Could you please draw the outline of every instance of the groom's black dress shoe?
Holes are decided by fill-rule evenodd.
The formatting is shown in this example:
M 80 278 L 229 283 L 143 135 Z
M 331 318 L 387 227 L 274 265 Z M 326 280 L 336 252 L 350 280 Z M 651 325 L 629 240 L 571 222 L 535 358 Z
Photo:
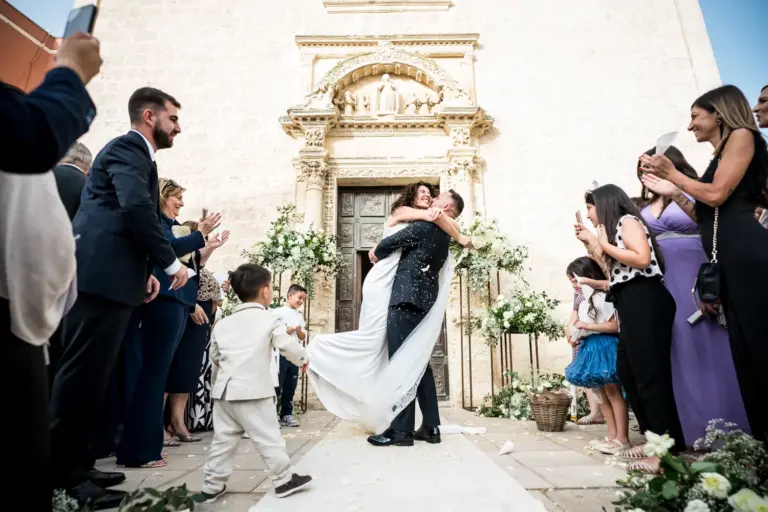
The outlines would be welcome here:
M 120 472 L 105 472 L 95 469 L 94 469 L 89 472 L 89 480 L 100 487 L 107 488 L 122 484 L 126 479 L 125 474 Z
M 422 426 L 415 432 L 414 436 L 415 440 L 424 441 L 430 444 L 437 444 L 441 442 L 440 432 L 438 427 L 430 427 Z
M 414 446 L 414 435 L 410 432 L 402 432 L 391 429 L 387 429 L 386 431 L 378 435 L 368 437 L 368 441 L 371 445 L 378 446 Z

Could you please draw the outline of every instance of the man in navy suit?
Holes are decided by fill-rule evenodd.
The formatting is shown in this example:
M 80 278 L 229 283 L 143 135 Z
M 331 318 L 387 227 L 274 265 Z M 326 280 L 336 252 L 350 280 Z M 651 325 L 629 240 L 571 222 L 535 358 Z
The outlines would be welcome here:
M 76 213 L 79 208 L 81 199 L 82 191 L 85 186 L 86 178 L 92 163 L 92 154 L 82 142 L 75 142 L 64 157 L 53 169 L 60 198 L 71 220 L 73 220 Z
M 0 82 L 0 175 L 40 175 L 49 171 L 74 142 L 87 131 L 96 114 L 96 110 L 85 86 L 99 71 L 101 62 L 98 40 L 87 34 L 79 34 L 63 41 L 56 57 L 56 64 L 39 87 L 28 94 Z M 5 483 L 14 492 L 25 496 L 25 511 L 51 511 L 51 502 L 48 403 L 48 392 L 44 346 L 40 345 L 41 340 L 26 339 L 15 335 L 10 306 L 11 295 L 4 278 L 0 281 L 0 358 L 5 365 L 0 380 L 3 388 L 14 390 L 5 397 L 4 409 L 10 421 L 0 422 L 0 438 L 14 440 L 6 445 L 6 456 L 15 461 L 14 471 L 8 473 Z M 37 205 L 38 221 L 45 223 L 49 212 L 44 205 Z M 0 276 L 11 270 L 7 260 L 0 258 Z M 0 235 L 0 254 L 6 254 L 5 244 L 14 242 Z M 8 218 L 8 212 L 0 210 L 0 218 Z M 36 269 L 32 268 L 27 271 L 32 274 Z M 30 229 L 34 229 L 34 223 L 30 222 Z M 34 321 L 28 317 L 20 320 Z
M 179 101 L 159 90 L 147 87 L 136 90 L 128 102 L 131 131 L 110 141 L 95 158 L 82 195 L 80 207 L 73 221 L 73 228 L 77 241 L 77 275 L 79 296 L 73 308 L 63 321 L 63 350 L 52 389 L 51 414 L 55 423 L 51 432 L 51 447 L 54 470 L 54 485 L 65 487 L 81 503 L 90 500 L 93 507 L 99 509 L 116 507 L 124 493 L 104 489 L 124 481 L 123 473 L 107 474 L 94 470 L 94 461 L 89 447 L 98 425 L 94 418 L 102 414 L 108 385 L 134 308 L 154 298 L 159 290 L 159 283 L 150 273 L 155 264 L 168 275 L 173 289 L 180 289 L 188 280 L 188 268 L 181 264 L 163 231 L 159 215 L 158 198 L 158 179 L 155 151 L 172 147 L 175 136 L 181 132 L 178 120 Z

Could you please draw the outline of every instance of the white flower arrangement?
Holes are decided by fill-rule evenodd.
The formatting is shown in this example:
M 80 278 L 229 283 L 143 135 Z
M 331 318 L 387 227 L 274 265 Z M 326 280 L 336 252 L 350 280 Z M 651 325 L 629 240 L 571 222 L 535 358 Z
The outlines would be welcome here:
M 466 249 L 452 241 L 451 248 L 456 260 L 456 268 L 466 270 L 471 285 L 475 291 L 479 290 L 483 292 L 493 273 L 497 271 L 505 271 L 520 277 L 523 269 L 523 265 L 528 255 L 527 247 L 521 246 L 513 246 L 500 231 L 495 220 L 489 220 L 482 217 L 477 213 L 473 222 L 468 225 L 462 225 L 462 232 L 471 238 L 473 249 Z
M 632 492 L 617 494 L 614 503 L 616 510 L 631 511 L 638 508 L 657 511 L 712 512 L 768 512 L 768 451 L 763 443 L 742 431 L 734 424 L 718 419 L 710 422 L 706 430 L 706 436 L 695 444 L 696 449 L 708 452 L 694 462 L 673 455 L 668 451 L 674 444 L 674 440 L 667 435 L 658 435 L 646 431 L 647 445 L 644 453 L 659 457 L 662 473 L 658 475 L 645 475 L 632 471 L 627 479 L 617 482 Z
M 337 276 L 341 265 L 341 259 L 337 251 L 335 236 L 315 231 L 312 227 L 305 230 L 297 229 L 303 220 L 303 216 L 297 213 L 295 205 L 289 204 L 278 208 L 279 215 L 267 231 L 265 239 L 256 243 L 250 252 L 246 251 L 243 255 L 250 262 L 270 268 L 276 275 L 289 270 L 292 274 L 292 280 L 306 287 L 310 297 L 314 297 L 314 276 L 319 273 L 327 279 Z
M 557 391 L 566 389 L 570 386 L 562 374 L 554 373 L 540 373 L 532 380 L 530 375 L 523 376 L 515 372 L 511 373 L 507 372 L 506 376 L 510 378 L 510 384 L 497 391 L 493 396 L 487 395 L 484 399 L 484 403 L 476 410 L 476 414 L 480 416 L 508 418 L 517 421 L 527 421 L 533 419 L 531 403 L 531 399 L 534 394 L 546 391 Z M 580 407 L 584 408 L 588 407 L 586 396 L 583 397 L 584 404 L 580 403 Z
M 488 344 L 492 346 L 496 344 L 503 333 L 512 332 L 524 334 L 543 335 L 551 339 L 557 339 L 565 335 L 564 326 L 553 317 L 553 313 L 559 304 L 558 300 L 549 298 L 546 292 L 540 292 L 521 290 L 515 290 L 509 298 L 500 293 L 483 314 L 469 323 L 472 329 L 477 328 L 482 332 Z

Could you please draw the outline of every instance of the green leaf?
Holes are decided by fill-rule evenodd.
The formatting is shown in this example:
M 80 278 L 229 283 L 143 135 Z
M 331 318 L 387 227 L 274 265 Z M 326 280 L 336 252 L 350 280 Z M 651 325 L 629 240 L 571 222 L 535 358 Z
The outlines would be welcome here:
M 661 460 L 661 464 L 665 467 L 673 470 L 678 473 L 683 475 L 687 474 L 687 470 L 682 460 L 676 457 L 666 454 Z
M 658 476 L 654 478 L 649 482 L 649 489 L 654 492 L 658 493 L 662 492 L 663 487 L 667 481 L 663 476 Z
M 697 474 L 705 472 L 717 472 L 717 466 L 715 463 L 706 461 L 698 461 L 691 464 L 690 468 L 692 473 Z
M 664 499 L 668 500 L 672 500 L 678 496 L 678 486 L 676 482 L 670 480 L 665 482 L 662 488 L 662 495 Z

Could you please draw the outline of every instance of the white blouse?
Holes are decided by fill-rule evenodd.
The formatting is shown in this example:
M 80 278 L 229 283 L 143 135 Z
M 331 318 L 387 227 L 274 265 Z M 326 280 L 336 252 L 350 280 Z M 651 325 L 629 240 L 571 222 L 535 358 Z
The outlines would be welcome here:
M 614 260 L 611 271 L 610 286 L 618 285 L 629 281 L 637 277 L 645 277 L 664 276 L 662 271 L 652 244 L 650 234 L 648 228 L 637 217 L 630 215 L 625 215 L 618 222 L 615 241 L 616 246 L 621 249 L 626 249 L 622 235 L 622 226 L 624 221 L 628 218 L 635 219 L 642 225 L 647 237 L 647 242 L 650 248 L 651 254 L 651 260 L 650 264 L 647 268 L 641 269 L 632 267 Z

